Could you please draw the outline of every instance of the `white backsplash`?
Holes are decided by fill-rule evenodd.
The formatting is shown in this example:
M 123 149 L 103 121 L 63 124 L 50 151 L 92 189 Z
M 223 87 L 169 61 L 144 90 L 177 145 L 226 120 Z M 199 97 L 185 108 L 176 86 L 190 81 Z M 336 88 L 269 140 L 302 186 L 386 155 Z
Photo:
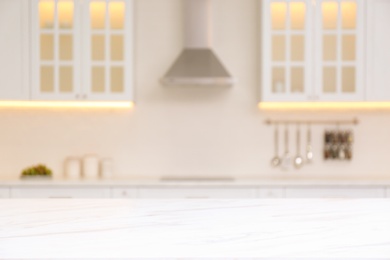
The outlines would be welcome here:
M 215 25 L 214 44 L 216 52 L 233 75 L 239 78 L 239 83 L 232 88 L 188 87 L 161 87 L 159 81 L 182 49 L 181 0 L 137 0 L 136 6 L 136 107 L 130 111 L 121 110 L 55 109 L 0 109 L 0 176 L 6 178 L 18 177 L 23 168 L 39 163 L 44 163 L 54 170 L 55 176 L 60 177 L 63 173 L 63 163 L 66 157 L 95 153 L 103 157 L 112 157 L 114 161 L 116 174 L 122 176 L 143 176 L 148 177 L 168 175 L 237 176 L 289 176 L 293 178 L 341 177 L 390 175 L 390 112 L 312 112 L 271 112 L 259 111 L 257 107 L 259 78 L 260 73 L 258 25 L 259 15 L 257 0 L 232 0 L 214 1 Z M 329 119 L 350 119 L 357 116 L 361 122 L 355 129 L 354 157 L 352 162 L 326 162 L 322 161 L 323 133 L 325 127 L 313 126 L 313 146 L 316 162 L 298 171 L 282 172 L 271 168 L 269 163 L 273 153 L 273 128 L 263 124 L 266 118 L 291 118 L 306 119 L 323 117 Z M 295 152 L 295 126 L 290 133 L 290 151 Z

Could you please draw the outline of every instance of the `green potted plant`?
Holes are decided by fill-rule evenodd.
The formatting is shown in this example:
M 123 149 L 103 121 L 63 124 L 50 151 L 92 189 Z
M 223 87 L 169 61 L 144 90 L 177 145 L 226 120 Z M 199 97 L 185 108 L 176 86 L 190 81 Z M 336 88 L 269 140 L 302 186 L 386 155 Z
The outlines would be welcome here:
M 38 164 L 40 165 L 30 167 L 23 170 L 21 174 L 21 178 L 27 178 L 31 179 L 36 178 L 51 178 L 52 176 L 52 170 L 42 164 Z

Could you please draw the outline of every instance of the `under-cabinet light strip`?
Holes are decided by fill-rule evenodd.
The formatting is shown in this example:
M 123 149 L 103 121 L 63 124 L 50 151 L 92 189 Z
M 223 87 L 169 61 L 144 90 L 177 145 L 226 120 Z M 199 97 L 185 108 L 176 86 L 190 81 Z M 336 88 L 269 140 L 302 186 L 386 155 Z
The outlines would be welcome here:
M 0 101 L 0 108 L 111 108 L 126 109 L 130 109 L 134 107 L 134 103 L 132 102 L 87 102 L 89 101 L 84 102 L 62 101 Z
M 314 110 L 319 109 L 324 110 L 331 109 L 340 110 L 351 110 L 349 109 L 358 110 L 367 110 L 386 109 L 390 109 L 390 102 L 262 102 L 258 104 L 259 109 L 264 110 Z

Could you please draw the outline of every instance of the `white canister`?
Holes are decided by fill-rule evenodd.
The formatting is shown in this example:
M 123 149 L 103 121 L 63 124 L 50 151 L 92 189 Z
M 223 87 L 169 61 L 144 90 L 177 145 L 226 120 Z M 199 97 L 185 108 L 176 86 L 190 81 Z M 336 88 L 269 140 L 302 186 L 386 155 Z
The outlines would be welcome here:
M 81 162 L 80 158 L 74 157 L 68 157 L 65 161 L 65 176 L 67 179 L 74 180 L 80 179 L 81 175 Z
M 96 179 L 98 178 L 99 168 L 99 164 L 98 157 L 95 155 L 91 155 L 93 154 L 84 156 L 83 161 L 82 173 L 84 178 L 87 179 Z
M 105 158 L 100 160 L 100 177 L 104 179 L 112 179 L 114 174 L 113 169 L 113 160 L 110 158 Z

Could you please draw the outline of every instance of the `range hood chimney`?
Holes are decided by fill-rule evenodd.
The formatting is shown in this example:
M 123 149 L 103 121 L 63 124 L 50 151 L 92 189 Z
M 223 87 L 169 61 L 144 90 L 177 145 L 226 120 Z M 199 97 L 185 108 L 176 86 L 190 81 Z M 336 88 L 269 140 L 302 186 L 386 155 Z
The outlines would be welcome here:
M 172 86 L 194 85 L 213 86 L 230 86 L 234 84 L 235 80 L 225 68 L 212 49 L 212 0 L 182 0 L 184 9 L 184 49 L 166 74 L 161 80 L 163 85 Z

